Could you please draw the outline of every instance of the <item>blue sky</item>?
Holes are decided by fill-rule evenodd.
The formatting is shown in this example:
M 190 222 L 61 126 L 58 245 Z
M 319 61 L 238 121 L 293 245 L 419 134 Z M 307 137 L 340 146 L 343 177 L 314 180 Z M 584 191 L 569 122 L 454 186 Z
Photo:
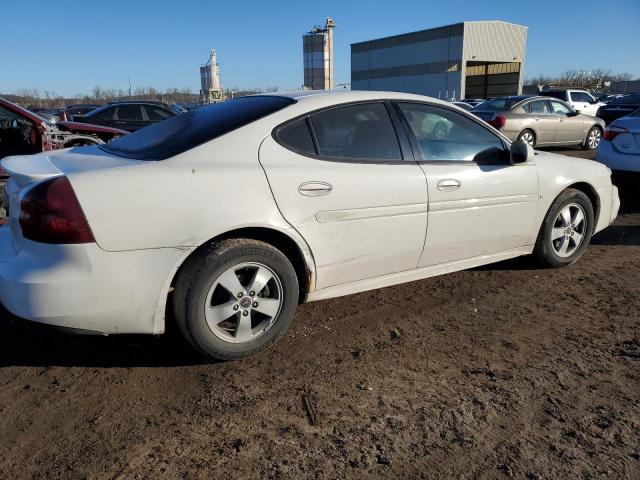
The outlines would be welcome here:
M 199 89 L 198 66 L 206 62 L 210 48 L 218 50 L 223 86 L 244 88 L 277 86 L 281 89 L 298 88 L 303 82 L 301 34 L 331 15 L 336 22 L 335 39 L 335 82 L 350 82 L 350 43 L 469 20 L 502 20 L 529 26 L 525 75 L 556 74 L 568 69 L 585 69 L 603 67 L 640 76 L 640 0 L 594 1 L 590 0 L 520 1 L 487 0 L 455 1 L 408 0 L 384 1 L 246 1 L 84 0 L 36 0 L 22 1 L 0 0 L 0 92 L 10 93 L 22 88 L 36 88 L 66 95 L 89 92 L 96 85 L 106 88 L 127 88 L 129 75 L 134 86 L 153 86 L 160 89 L 189 87 L 196 93 Z

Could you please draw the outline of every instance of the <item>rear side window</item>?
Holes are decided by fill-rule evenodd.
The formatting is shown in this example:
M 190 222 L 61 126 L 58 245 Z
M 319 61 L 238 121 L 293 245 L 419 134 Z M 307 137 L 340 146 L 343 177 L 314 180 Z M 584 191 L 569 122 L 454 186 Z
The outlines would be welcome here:
M 307 123 L 306 118 L 301 118 L 286 124 L 278 129 L 276 133 L 276 137 L 282 145 L 289 149 L 305 155 L 314 155 L 316 153 L 312 137 Z
M 109 107 L 91 116 L 93 118 L 100 120 L 113 120 L 115 111 L 115 107 Z
M 319 112 L 314 114 L 309 117 L 316 137 L 319 156 L 332 159 L 380 161 L 403 161 L 397 137 L 386 107 L 381 103 L 370 103 L 345 106 Z
M 525 111 L 529 113 L 536 114 L 551 114 L 548 102 L 545 100 L 541 100 L 539 101 L 535 101 L 531 102 L 524 107 Z
M 149 126 L 100 146 L 102 150 L 121 157 L 139 160 L 163 160 L 184 152 L 246 125 L 295 103 L 290 97 L 268 96 L 248 96 L 237 98 L 198 109 Z
M 139 121 L 143 120 L 141 108 L 139 105 L 123 105 L 118 107 L 117 106 L 116 114 L 118 120 L 124 120 Z

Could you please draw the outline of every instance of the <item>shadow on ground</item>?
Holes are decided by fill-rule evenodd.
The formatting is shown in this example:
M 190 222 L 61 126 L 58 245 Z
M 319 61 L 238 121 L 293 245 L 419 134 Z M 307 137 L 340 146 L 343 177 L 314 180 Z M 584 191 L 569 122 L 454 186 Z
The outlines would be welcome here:
M 202 358 L 192 351 L 189 345 L 182 339 L 177 331 L 171 330 L 165 334 L 157 336 L 141 335 L 117 335 L 111 336 L 89 335 L 74 335 L 57 331 L 50 328 L 18 319 L 3 309 L 0 315 L 0 368 L 11 366 L 63 366 L 86 367 L 168 367 L 201 364 L 205 362 Z

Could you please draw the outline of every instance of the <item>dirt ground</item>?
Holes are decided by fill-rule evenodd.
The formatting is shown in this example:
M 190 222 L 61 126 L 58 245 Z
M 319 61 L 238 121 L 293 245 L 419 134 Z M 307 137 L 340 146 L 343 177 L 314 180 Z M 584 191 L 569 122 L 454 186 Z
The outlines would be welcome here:
M 161 337 L 74 337 L 23 327 L 4 314 L 0 326 L 0 478 L 404 478 L 639 479 L 640 473 L 640 203 L 632 201 L 638 190 L 626 189 L 623 213 L 614 225 L 597 236 L 579 263 L 560 270 L 540 270 L 527 258 L 300 307 L 290 333 L 271 350 L 245 361 L 223 364 L 203 364 L 175 334 Z M 580 155 L 577 150 L 559 152 Z

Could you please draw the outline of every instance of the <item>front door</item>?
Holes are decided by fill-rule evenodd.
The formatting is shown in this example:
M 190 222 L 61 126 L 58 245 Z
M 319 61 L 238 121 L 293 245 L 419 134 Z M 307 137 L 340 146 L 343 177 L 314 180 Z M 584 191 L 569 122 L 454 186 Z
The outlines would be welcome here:
M 316 285 L 318 289 L 416 268 L 424 243 L 427 226 L 428 197 L 424 172 L 412 159 L 404 161 L 396 132 L 391 122 L 388 108 L 382 101 L 330 108 L 289 122 L 278 128 L 275 134 L 265 139 L 260 149 L 259 156 L 278 206 L 283 216 L 306 240 L 314 257 L 317 273 Z
M 584 130 L 584 119 L 579 115 L 575 115 L 569 107 L 569 106 L 559 101 L 552 100 L 550 101 L 554 115 L 558 120 L 558 125 L 556 133 L 556 143 L 575 143 L 584 140 L 585 135 Z
M 551 106 L 547 100 L 532 100 L 528 106 L 528 110 L 534 120 L 534 125 L 537 135 L 536 144 L 540 145 L 551 144 L 555 142 L 557 128 L 559 121 L 558 119 L 551 110 Z
M 420 267 L 446 263 L 501 252 L 530 244 L 536 228 L 535 221 L 538 202 L 538 182 L 537 169 L 533 162 L 514 166 L 508 162 L 508 152 L 501 138 L 480 122 L 445 107 L 419 103 L 398 103 L 399 109 L 405 119 L 405 124 L 413 136 L 414 150 L 418 152 L 419 162 L 426 175 L 429 195 L 428 228 L 424 251 L 419 263 Z M 447 125 L 444 135 L 442 127 L 436 131 L 432 126 Z

